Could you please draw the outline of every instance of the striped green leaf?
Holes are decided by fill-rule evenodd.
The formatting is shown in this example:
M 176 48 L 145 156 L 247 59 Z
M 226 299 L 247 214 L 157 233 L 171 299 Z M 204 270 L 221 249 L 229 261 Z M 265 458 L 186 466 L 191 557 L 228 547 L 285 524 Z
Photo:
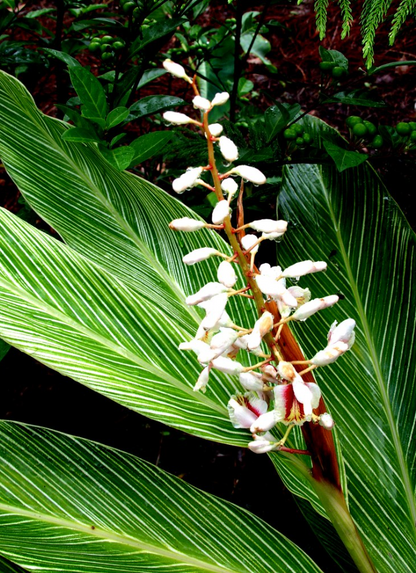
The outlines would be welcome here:
M 326 166 L 295 166 L 285 172 L 282 192 L 279 197 L 280 214 L 290 222 L 285 247 L 279 255 L 280 263 L 286 265 L 302 259 L 329 260 L 329 270 L 303 279 L 302 284 L 309 284 L 315 297 L 339 292 L 342 299 L 336 307 L 323 311 L 300 326 L 296 331 L 306 356 L 311 357 L 325 345 L 327 333 L 332 321 L 353 317 L 357 322 L 357 339 L 352 349 L 336 363 L 318 370 L 316 375 L 330 410 L 336 421 L 348 478 L 350 509 L 378 571 L 409 573 L 415 571 L 416 539 L 415 469 L 416 463 L 415 414 L 416 398 L 415 381 L 416 347 L 414 343 L 416 320 L 416 293 L 414 287 L 415 265 L 415 237 L 397 206 L 371 169 L 366 166 L 340 174 Z
M 219 573 L 320 573 L 320 569 L 294 544 L 247 511 L 202 492 L 165 472 L 128 454 L 87 441 L 42 429 L 3 421 L 0 425 L 0 550 L 3 555 L 31 571 L 48 571 L 78 573 L 127 572 L 190 573 L 206 572 Z M 252 495 L 259 495 L 254 486 Z
M 0 155 L 11 175 L 34 209 L 64 238 L 66 245 L 34 229 L 7 212 L 0 213 L 0 336 L 42 362 L 135 411 L 204 438 L 241 446 L 251 440 L 249 432 L 234 429 L 229 422 L 226 406 L 229 398 L 237 389 L 237 379 L 212 374 L 206 395 L 192 391 L 200 370 L 194 355 L 177 351 L 179 343 L 193 338 L 199 318 L 195 309 L 184 304 L 185 297 L 215 277 L 215 263 L 207 261 L 190 268 L 182 264 L 181 257 L 194 248 L 210 245 L 229 253 L 229 248 L 216 233 L 205 231 L 185 235 L 169 231 L 168 224 L 172 219 L 196 215 L 165 192 L 133 175 L 119 172 L 106 162 L 91 144 L 79 144 L 62 140 L 61 135 L 67 128 L 66 124 L 42 115 L 36 108 L 30 95 L 18 81 L 5 74 L 0 74 Z M 323 512 L 316 495 L 295 464 L 284 462 L 283 468 L 287 485 Z M 246 325 L 250 323 L 251 300 L 232 301 L 230 314 Z
M 22 568 L 6 559 L 2 557 L 0 557 L 0 573 L 27 573 L 27 570 Z

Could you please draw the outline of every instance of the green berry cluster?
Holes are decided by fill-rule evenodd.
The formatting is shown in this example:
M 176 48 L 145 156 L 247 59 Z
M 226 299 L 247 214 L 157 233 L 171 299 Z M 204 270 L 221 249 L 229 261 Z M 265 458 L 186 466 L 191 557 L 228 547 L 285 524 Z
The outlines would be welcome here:
M 416 122 L 399 122 L 396 126 L 396 130 L 397 134 L 404 138 L 406 138 L 412 143 L 416 143 Z
M 295 123 L 283 131 L 283 135 L 284 139 L 294 143 L 296 147 L 305 147 L 311 143 L 312 139 L 310 134 L 304 132 L 304 128 L 298 123 Z
M 330 75 L 335 79 L 340 79 L 348 74 L 347 70 L 343 67 L 336 64 L 336 62 L 330 61 L 323 61 L 319 63 L 320 70 L 321 68 L 322 73 Z
M 101 37 L 95 35 L 91 40 L 89 46 L 89 50 L 92 52 L 96 52 L 100 54 L 103 61 L 113 59 L 118 52 L 124 48 L 125 44 L 124 40 L 110 35 L 105 35 Z
M 349 128 L 353 136 L 359 139 L 365 139 L 369 141 L 369 145 L 375 149 L 378 149 L 382 147 L 384 142 L 382 136 L 378 134 L 378 130 L 376 126 L 371 122 L 367 120 L 363 120 L 360 116 L 351 116 L 347 117 L 346 124 Z
M 134 12 L 134 10 L 138 8 L 137 3 L 131 0 L 120 0 L 120 4 L 122 11 L 126 14 L 130 14 Z

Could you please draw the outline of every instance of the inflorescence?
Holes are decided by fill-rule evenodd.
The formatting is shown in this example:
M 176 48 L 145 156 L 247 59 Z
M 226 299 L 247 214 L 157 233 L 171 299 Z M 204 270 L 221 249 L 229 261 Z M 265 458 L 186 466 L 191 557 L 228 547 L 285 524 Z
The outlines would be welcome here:
M 309 422 L 320 425 L 330 431 L 335 424 L 329 413 L 318 414 L 314 413 L 320 402 L 321 392 L 316 382 L 304 382 L 302 376 L 313 369 L 330 364 L 352 347 L 354 340 L 355 321 L 350 318 L 331 326 L 326 347 L 309 360 L 288 362 L 284 359 L 279 342 L 284 325 L 292 321 L 304 321 L 317 312 L 332 306 L 338 301 L 338 295 L 333 295 L 312 299 L 310 290 L 296 285 L 288 286 L 287 281 L 326 270 L 327 264 L 322 261 L 305 260 L 284 268 L 263 264 L 257 269 L 254 259 L 263 240 L 280 240 L 287 229 L 287 222 L 282 220 L 260 219 L 234 228 L 231 224 L 231 203 L 238 190 L 243 191 L 244 180 L 259 186 L 267 182 L 261 170 L 247 165 L 238 165 L 223 173 L 217 171 L 213 145 L 217 145 L 226 162 L 230 164 L 238 160 L 238 149 L 232 140 L 222 134 L 222 127 L 219 123 L 208 124 L 209 113 L 216 106 L 225 104 L 229 98 L 228 93 L 217 93 L 212 101 L 200 96 L 194 79 L 189 78 L 182 66 L 167 59 L 163 64 L 168 72 L 192 85 L 195 94 L 193 104 L 203 118 L 194 119 L 182 113 L 164 112 L 164 119 L 174 125 L 194 125 L 202 129 L 207 140 L 209 165 L 190 168 L 172 183 L 173 191 L 180 193 L 199 185 L 209 189 L 216 194 L 218 201 L 212 213 L 212 224 L 186 217 L 172 221 L 169 226 L 175 231 L 194 232 L 203 228 L 224 230 L 234 252 L 232 257 L 210 247 L 203 247 L 186 254 L 182 262 L 192 265 L 212 257 L 222 258 L 217 271 L 217 281 L 210 282 L 186 299 L 187 305 L 196 305 L 206 312 L 193 340 L 180 344 L 180 349 L 194 351 L 202 368 L 193 390 L 205 392 L 211 368 L 238 377 L 244 391 L 231 397 L 228 403 L 229 417 L 235 428 L 249 428 L 253 438 L 248 447 L 257 454 L 277 450 L 288 450 L 284 445 L 291 429 Z M 245 328 L 234 323 L 225 310 L 231 296 L 247 296 L 254 299 L 259 314 L 252 328 Z M 258 357 L 258 363 L 246 367 L 235 359 L 240 351 L 246 351 Z M 276 440 L 270 432 L 277 423 L 284 423 L 288 429 L 281 440 Z M 248 283 L 240 288 L 235 288 L 237 281 L 235 265 L 239 265 Z M 213 184 L 206 183 L 201 177 L 206 170 L 211 173 Z M 275 315 L 267 309 L 267 302 L 274 302 L 279 312 Z M 235 177 L 241 178 L 241 186 L 236 182 Z

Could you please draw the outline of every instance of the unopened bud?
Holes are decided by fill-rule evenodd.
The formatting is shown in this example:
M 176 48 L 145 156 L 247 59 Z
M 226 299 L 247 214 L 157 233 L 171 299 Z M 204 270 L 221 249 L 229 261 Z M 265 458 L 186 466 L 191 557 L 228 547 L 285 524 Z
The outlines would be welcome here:
M 199 304 L 210 299 L 215 296 L 228 291 L 228 289 L 223 285 L 219 283 L 213 282 L 209 282 L 204 286 L 196 293 L 187 297 L 186 300 L 186 304 L 190 305 L 190 306 Z
M 317 366 L 324 366 L 330 364 L 334 362 L 343 354 L 350 348 L 345 342 L 339 341 L 338 342 L 325 348 L 324 350 L 320 351 L 311 359 L 311 363 Z
M 212 106 L 210 101 L 207 99 L 200 96 L 195 96 L 192 101 L 194 107 L 201 110 L 206 111 L 210 110 Z
M 237 278 L 233 265 L 229 262 L 224 260 L 220 264 L 217 271 L 217 275 L 218 281 L 228 288 L 231 288 L 236 284 Z
M 290 382 L 293 382 L 296 377 L 297 373 L 294 367 L 291 363 L 283 361 L 280 361 L 277 367 L 278 375 L 279 373 L 280 377 Z
M 199 376 L 197 381 L 193 389 L 194 392 L 201 390 L 204 394 L 209 378 L 209 372 L 211 367 L 207 365 L 202 371 Z
M 288 222 L 280 220 L 263 219 L 261 220 L 252 221 L 248 226 L 256 231 L 268 234 L 274 233 L 278 233 L 280 235 L 284 233 L 287 229 Z
M 220 254 L 219 251 L 213 248 L 206 247 L 202 247 L 194 250 L 183 257 L 183 262 L 188 265 L 192 265 L 196 263 L 207 259 L 213 256 Z
M 211 361 L 211 363 L 213 368 L 230 375 L 239 375 L 244 368 L 242 364 L 229 358 L 223 357 L 221 356 Z
M 337 326 L 336 320 L 332 325 L 328 335 L 328 342 L 330 346 L 337 343 L 340 341 L 346 343 L 348 346 L 348 350 L 352 345 L 354 343 L 355 337 L 354 329 L 356 325 L 356 321 L 350 318 L 343 321 Z
M 302 321 L 319 311 L 332 306 L 338 302 L 339 298 L 337 295 L 332 295 L 321 298 L 314 299 L 304 304 L 295 311 L 291 318 L 298 321 Z
M 238 159 L 238 151 L 237 147 L 232 140 L 225 136 L 221 136 L 219 139 L 219 144 L 220 150 L 224 158 L 230 163 Z
M 251 234 L 249 234 L 244 236 L 241 240 L 241 244 L 244 250 L 248 251 L 252 254 L 256 254 L 257 253 L 259 248 L 259 244 L 258 244 L 253 248 L 251 247 L 257 243 L 258 239 L 255 235 Z
M 229 173 L 232 174 L 236 174 L 240 176 L 244 179 L 249 181 L 256 185 L 260 185 L 266 183 L 266 177 L 261 171 L 254 167 L 245 165 L 241 165 L 233 168 Z
M 216 225 L 219 225 L 223 223 L 225 218 L 229 216 L 230 211 L 230 207 L 227 201 L 223 199 L 218 202 L 215 207 L 212 214 L 212 223 Z
M 221 93 L 216 93 L 212 101 L 212 106 L 222 105 L 226 103 L 229 99 L 230 95 L 226 92 L 219 92 Z
M 168 111 L 163 113 L 163 118 L 170 123 L 174 124 L 175 125 L 183 125 L 191 123 L 197 123 L 197 122 L 188 116 L 182 113 L 170 111 Z
M 332 417 L 329 413 L 325 413 L 320 415 L 319 420 L 319 424 L 323 427 L 328 430 L 332 430 L 333 426 L 334 428 L 335 423 Z
M 256 439 L 248 444 L 248 448 L 254 453 L 260 454 L 269 452 L 278 449 L 277 442 L 272 440 L 267 440 L 261 437 L 257 437 L 260 439 Z
M 176 77 L 183 79 L 188 82 L 192 84 L 192 81 L 187 75 L 184 68 L 179 64 L 176 63 L 169 59 L 165 59 L 162 65 L 165 69 L 171 74 Z
M 195 168 L 190 168 L 178 178 L 173 181 L 172 186 L 173 190 L 179 194 L 183 193 L 187 189 L 191 188 L 197 184 L 199 176 L 201 175 L 203 169 L 200 167 Z
M 239 380 L 242 385 L 246 390 L 255 391 L 262 391 L 264 384 L 262 380 L 262 375 L 258 373 L 252 372 L 242 372 L 239 376 Z
M 221 183 L 221 189 L 230 196 L 232 197 L 237 191 L 239 187 L 237 183 L 231 178 L 226 178 L 228 179 L 224 179 Z
M 317 272 L 326 270 L 327 266 L 327 263 L 320 261 L 314 262 L 310 260 L 299 262 L 292 265 L 285 269 L 282 273 L 284 277 L 298 277 Z
M 191 232 L 199 230 L 206 225 L 204 221 L 197 220 L 186 217 L 174 220 L 169 224 L 169 228 L 176 231 L 182 231 Z
M 250 430 L 252 434 L 269 431 L 275 426 L 279 418 L 278 413 L 274 410 L 272 410 L 258 417 L 255 422 L 251 425 Z
M 223 131 L 223 127 L 222 125 L 218 123 L 213 123 L 215 124 L 209 124 L 208 126 L 210 134 L 214 137 L 218 137 L 222 132 Z

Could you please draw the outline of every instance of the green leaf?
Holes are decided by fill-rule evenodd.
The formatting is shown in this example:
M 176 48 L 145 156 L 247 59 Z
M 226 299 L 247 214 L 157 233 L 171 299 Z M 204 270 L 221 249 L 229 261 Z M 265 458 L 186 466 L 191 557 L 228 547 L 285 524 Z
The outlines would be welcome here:
M 167 73 L 165 69 L 157 69 L 151 68 L 153 69 L 146 70 L 143 74 L 139 82 L 137 89 L 140 89 L 154 80 L 163 75 Z
M 182 99 L 176 96 L 157 95 L 153 96 L 148 96 L 137 101 L 130 106 L 129 112 L 134 119 L 161 112 L 178 106 L 185 105 L 186 102 Z
M 338 305 L 311 317 L 295 331 L 308 359 L 325 346 L 327 333 L 332 322 L 351 317 L 357 321 L 357 339 L 352 349 L 334 364 L 318 370 L 316 376 L 335 421 L 349 478 L 348 482 L 350 509 L 372 559 L 379 573 L 413 573 L 416 550 L 415 521 L 416 516 L 414 467 L 416 462 L 415 415 L 416 396 L 414 383 L 416 362 L 414 336 L 416 329 L 416 292 L 413 287 L 414 279 L 416 239 L 399 209 L 370 167 L 365 165 L 339 173 L 327 166 L 295 165 L 285 171 L 282 191 L 279 197 L 280 216 L 290 221 L 284 247 L 280 249 L 279 264 L 285 266 L 299 260 L 327 260 L 329 264 L 327 273 L 319 273 L 302 282 L 302 286 L 311 286 L 314 298 L 336 292 L 343 296 Z
M 94 144 L 65 142 L 61 137 L 67 124 L 40 114 L 25 87 L 13 77 L 0 73 L 0 155 L 8 171 L 30 204 L 61 236 L 67 245 L 34 229 L 7 212 L 0 213 L 0 250 L 0 336 L 42 362 L 135 411 L 201 437 L 235 445 L 246 445 L 251 438 L 248 432 L 233 428 L 229 420 L 226 404 L 237 388 L 237 379 L 213 373 L 205 396 L 192 390 L 201 369 L 194 355 L 178 351 L 178 344 L 194 337 L 200 319 L 199 310 L 184 304 L 185 297 L 216 277 L 216 263 L 208 260 L 191 268 L 183 266 L 182 257 L 192 250 L 209 244 L 226 253 L 232 251 L 219 235 L 204 229 L 197 233 L 175 233 L 167 229 L 170 220 L 186 216 L 196 218 L 196 214 L 158 188 L 131 174 L 119 172 L 105 161 Z M 323 510 L 309 484 L 292 465 L 285 463 L 286 479 L 291 488 Z M 246 326 L 253 323 L 253 306 L 251 300 L 232 298 L 229 313 Z
M 124 121 L 128 117 L 129 111 L 125 106 L 120 106 L 110 111 L 106 119 L 106 129 L 110 129 L 118 125 Z
M 335 144 L 330 141 L 325 141 L 324 139 L 323 144 L 325 149 L 334 162 L 338 171 L 341 172 L 349 168 L 355 167 L 361 164 L 367 160 L 368 156 L 359 152 L 346 150 Z
M 143 37 L 138 37 L 132 44 L 129 56 L 133 58 L 149 44 L 156 42 L 162 38 L 172 35 L 176 31 L 177 27 L 181 25 L 185 18 L 165 18 L 162 22 L 158 22 L 153 24 L 143 31 Z
M 348 59 L 340 52 L 336 50 L 329 50 L 323 47 L 324 46 L 319 46 L 319 53 L 322 61 L 328 62 L 332 62 L 347 71 L 348 71 Z
M 105 121 L 108 109 L 105 92 L 99 80 L 90 72 L 85 67 L 69 67 L 70 78 L 75 90 L 82 103 L 82 111 L 84 116 L 90 119 L 96 118 Z
M 0 550 L 2 554 L 30 570 L 89 573 L 139 571 L 166 571 L 228 573 L 286 573 L 291 570 L 300 573 L 317 573 L 321 571 L 303 551 L 254 515 L 232 504 L 200 491 L 181 480 L 128 454 L 87 441 L 40 428 L 24 426 L 11 422 L 1 422 L 0 501 Z
M 22 568 L 8 560 L 7 560 L 3 557 L 0 556 L 0 573 L 27 573 L 27 570 Z
M 341 103 L 347 105 L 353 105 L 371 107 L 381 108 L 386 107 L 385 102 L 367 90 L 358 89 L 347 92 L 341 91 L 325 99 L 324 99 L 323 103 Z
M 67 64 L 69 69 L 75 67 L 81 67 L 81 64 L 74 58 L 70 55 L 64 52 L 48 48 L 43 48 L 43 50 L 42 51 L 60 60 L 66 64 Z
M 134 154 L 134 150 L 129 146 L 125 146 L 119 147 L 115 149 L 109 149 L 103 146 L 100 146 L 100 151 L 107 161 L 114 167 L 120 171 L 125 170 L 131 164 Z
M 67 141 L 78 142 L 89 142 L 93 141 L 96 142 L 100 142 L 101 138 L 91 129 L 87 129 L 80 127 L 72 127 L 66 131 L 62 132 L 62 139 Z
M 162 131 L 158 132 L 153 132 L 140 136 L 129 145 L 133 148 L 135 153 L 133 159 L 131 160 L 130 167 L 134 166 L 145 161 L 150 158 L 162 153 L 165 149 L 167 144 L 171 141 L 174 136 L 173 131 Z
M 267 134 L 267 142 L 269 142 L 291 121 L 297 116 L 301 109 L 299 104 L 281 104 L 276 101 L 276 105 L 272 106 L 266 110 L 264 117 Z

